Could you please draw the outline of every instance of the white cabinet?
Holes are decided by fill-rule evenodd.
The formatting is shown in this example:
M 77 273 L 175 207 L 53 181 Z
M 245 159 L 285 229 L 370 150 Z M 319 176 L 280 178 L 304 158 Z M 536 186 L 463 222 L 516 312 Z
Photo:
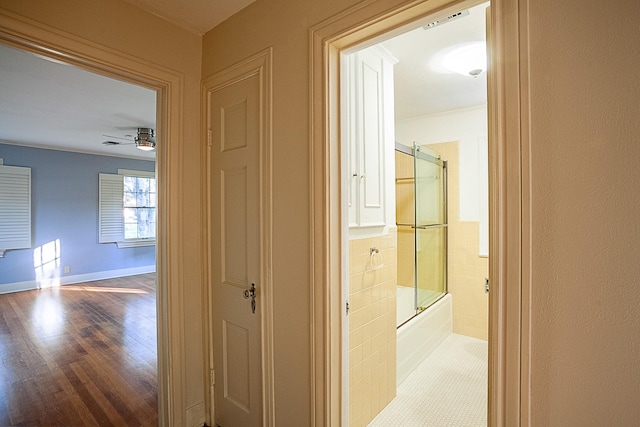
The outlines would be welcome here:
M 385 227 L 387 204 L 394 201 L 385 201 L 385 152 L 393 155 L 394 137 L 394 116 L 393 65 L 398 61 L 381 46 L 374 46 L 348 55 L 343 55 L 341 63 L 342 81 L 342 135 L 344 147 L 343 154 L 346 158 L 345 179 L 343 183 L 347 185 L 349 228 L 368 227 Z

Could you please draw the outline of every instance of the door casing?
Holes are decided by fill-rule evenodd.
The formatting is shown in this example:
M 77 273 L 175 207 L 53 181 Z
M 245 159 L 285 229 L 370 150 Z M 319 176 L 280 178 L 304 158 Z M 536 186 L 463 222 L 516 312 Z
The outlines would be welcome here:
M 157 124 L 156 171 L 158 182 L 156 257 L 157 291 L 157 326 L 158 342 L 157 359 L 159 411 L 158 416 L 159 425 L 181 425 L 185 412 L 182 339 L 182 310 L 180 299 L 169 297 L 180 293 L 180 257 L 178 252 L 180 233 L 176 223 L 172 224 L 166 218 L 180 218 L 180 208 L 179 192 L 169 192 L 170 187 L 175 189 L 180 176 L 179 165 L 168 160 L 177 154 L 180 145 L 170 143 L 181 140 L 180 125 L 183 107 L 179 101 L 183 96 L 182 74 L 143 62 L 120 52 L 102 47 L 35 22 L 0 11 L 0 43 L 76 66 L 107 77 L 114 78 L 155 90 L 157 94 Z
M 527 73 L 521 62 L 526 57 L 527 11 L 517 0 L 493 0 L 488 39 L 490 57 L 488 73 L 489 121 L 489 231 L 491 291 L 489 297 L 489 390 L 488 426 L 529 425 L 529 317 L 530 225 L 527 213 L 530 207 L 528 170 L 525 170 L 528 139 L 523 131 L 527 126 L 528 108 L 523 99 L 528 99 Z M 341 287 L 343 254 L 341 217 L 339 63 L 340 52 L 356 45 L 364 47 L 406 31 L 407 26 L 436 15 L 451 13 L 483 2 L 475 0 L 444 0 L 395 2 L 391 0 L 363 2 L 313 27 L 310 32 L 311 129 L 310 146 L 312 241 L 311 265 L 316 266 L 312 273 L 312 350 L 314 354 L 312 378 L 312 398 L 316 405 L 311 425 L 340 425 L 344 420 L 343 354 L 341 334 L 343 330 Z

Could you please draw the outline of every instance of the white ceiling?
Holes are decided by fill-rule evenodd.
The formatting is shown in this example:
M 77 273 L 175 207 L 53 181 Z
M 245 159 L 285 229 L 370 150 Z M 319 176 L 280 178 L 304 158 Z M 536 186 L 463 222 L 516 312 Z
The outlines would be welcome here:
M 381 43 L 400 61 L 394 66 L 396 120 L 399 120 L 485 104 L 487 89 L 485 71 L 477 77 L 464 76 L 444 69 L 438 58 L 445 52 L 456 46 L 472 42 L 485 42 L 485 12 L 488 2 L 469 9 L 469 15 L 436 26 L 427 30 L 421 26 L 401 35 Z
M 156 128 L 156 92 L 145 88 L 109 78 L 68 65 L 44 59 L 31 53 L 0 45 L 0 141 L 16 144 L 40 147 L 55 147 L 63 150 L 128 157 L 155 158 L 154 152 L 142 152 L 132 145 L 138 127 Z M 109 140 L 123 143 L 118 146 L 107 146 L 102 143 Z
M 201 35 L 205 33 L 214 27 L 256 0 L 124 0 L 129 3 L 154 14 L 179 26 Z
M 154 158 L 154 152 L 143 152 L 129 145 L 139 126 L 155 129 L 155 91 L 102 76 L 71 66 L 44 59 L 33 54 L 0 45 L 0 141 L 16 144 L 127 157 Z M 478 105 L 486 103 L 486 79 L 484 73 L 477 78 L 450 73 L 435 73 L 429 65 L 431 59 L 444 49 L 464 42 L 484 40 L 484 10 L 486 4 L 471 9 L 468 16 L 425 30 L 421 27 L 382 43 L 399 61 L 395 66 L 396 120 Z M 211 0 L 126 0 L 161 16 L 172 16 L 171 21 L 198 32 L 204 32 L 251 2 L 246 0 L 228 0 L 213 7 Z M 123 145 L 107 146 L 102 144 L 106 140 L 121 141 Z M 198 10 L 200 4 L 206 4 Z

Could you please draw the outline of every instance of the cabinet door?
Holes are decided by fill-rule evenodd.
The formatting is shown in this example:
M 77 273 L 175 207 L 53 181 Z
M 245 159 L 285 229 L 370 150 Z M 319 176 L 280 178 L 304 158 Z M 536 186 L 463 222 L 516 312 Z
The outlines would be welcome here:
M 357 92 L 355 79 L 356 71 L 356 60 L 355 55 L 350 55 L 343 54 L 341 57 L 341 117 L 342 123 L 341 134 L 343 146 L 342 152 L 345 159 L 343 166 L 343 186 L 346 190 L 345 196 L 348 209 L 348 225 L 350 228 L 359 226 L 358 213 L 359 210 L 358 205 L 359 201 L 358 196 L 360 182 L 359 159 L 359 147 L 356 141 L 356 108 L 355 101 Z
M 358 163 L 358 205 L 357 220 L 359 227 L 385 226 L 384 191 L 384 163 L 383 158 L 385 139 L 385 114 L 384 83 L 385 59 L 374 49 L 366 49 L 356 54 L 356 92 L 356 145 L 359 154 Z

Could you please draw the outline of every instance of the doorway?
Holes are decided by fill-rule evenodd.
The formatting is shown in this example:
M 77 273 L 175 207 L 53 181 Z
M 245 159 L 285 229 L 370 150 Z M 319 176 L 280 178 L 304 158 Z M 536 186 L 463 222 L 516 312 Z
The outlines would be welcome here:
M 208 135 L 206 200 L 209 229 L 208 250 L 210 268 L 208 302 L 210 309 L 207 321 L 209 330 L 208 363 L 212 379 L 209 392 L 211 421 L 215 424 L 246 426 L 275 425 L 273 370 L 273 303 L 270 246 L 272 241 L 270 200 L 272 196 L 270 156 L 272 143 L 270 135 L 272 56 L 272 49 L 267 49 L 203 80 L 202 99 L 206 114 L 204 133 Z
M 349 386 L 342 385 L 344 394 L 349 396 L 349 425 L 365 425 L 395 396 L 396 388 L 451 332 L 484 340 L 484 383 L 478 389 L 486 391 L 488 321 L 488 297 L 484 287 L 488 272 L 487 213 L 487 182 L 487 153 L 486 62 L 465 64 L 460 59 L 469 60 L 474 47 L 485 45 L 485 4 L 470 4 L 446 14 L 434 14 L 391 36 L 378 36 L 374 45 L 371 41 L 341 51 L 342 97 L 342 171 L 345 199 L 343 227 L 343 249 L 349 270 L 342 296 L 348 302 L 349 314 L 343 321 L 349 325 L 347 338 L 343 337 L 343 363 L 348 366 Z M 399 178 L 393 170 L 404 167 L 398 156 L 398 145 L 414 159 L 429 156 L 435 164 L 448 162 L 451 170 L 449 190 L 434 198 L 429 196 L 430 190 L 445 189 L 446 174 L 436 173 L 412 162 L 411 173 Z M 427 309 L 447 292 L 450 296 L 436 306 L 449 305 L 453 314 L 439 323 L 425 322 L 424 317 L 440 319 L 441 315 L 433 314 Z M 411 297 L 410 315 L 396 323 L 400 307 L 395 303 L 407 293 Z M 468 68 L 459 74 L 445 66 L 453 58 Z M 478 396 L 483 417 L 486 424 L 486 392 Z M 421 191 L 403 194 L 419 180 Z M 409 320 L 415 316 L 420 330 Z M 380 212 L 376 218 L 372 212 L 377 206 Z M 447 224 L 447 211 L 451 212 L 451 222 Z M 397 197 L 403 198 L 402 203 L 395 204 Z M 415 268 L 400 268 L 409 263 Z M 400 325 L 396 342 L 395 328 Z M 378 110 L 371 106 L 380 103 Z
M 527 236 L 521 232 L 531 229 L 521 214 L 528 206 L 526 172 L 523 168 L 521 149 L 526 151 L 528 140 L 522 136 L 527 109 L 518 96 L 527 93 L 526 74 L 519 59 L 524 55 L 520 37 L 526 38 L 526 27 L 518 19 L 519 8 L 512 2 L 500 2 L 491 7 L 488 37 L 491 50 L 489 69 L 489 178 L 490 224 L 489 245 L 491 249 L 489 307 L 489 392 L 488 417 L 490 425 L 519 424 L 528 416 L 529 357 L 527 303 L 529 295 Z M 334 186 L 340 179 L 339 117 L 335 107 L 339 98 L 338 67 L 341 51 L 367 41 L 373 46 L 381 34 L 388 36 L 403 33 L 411 24 L 439 13 L 454 12 L 462 5 L 472 6 L 480 2 L 415 2 L 398 6 L 389 2 L 381 2 L 350 10 L 326 20 L 311 29 L 312 60 L 312 124 L 311 145 L 313 225 L 313 263 L 323 267 L 315 270 L 312 279 L 314 313 L 313 317 L 314 371 L 317 378 L 313 388 L 318 410 L 315 414 L 316 423 L 346 423 L 346 397 L 342 386 L 347 364 L 341 357 L 346 324 L 340 320 L 346 303 L 333 284 L 342 283 L 346 276 L 343 267 L 348 260 L 338 243 L 345 231 L 339 218 L 342 201 Z
M 169 94 L 173 95 L 180 100 L 181 84 L 180 76 L 114 53 L 103 51 L 91 44 L 68 38 L 61 34 L 52 32 L 40 26 L 30 25 L 7 18 L 0 33 L 0 42 L 9 46 L 26 51 L 108 77 L 114 78 L 149 88 L 156 92 L 157 108 L 157 141 L 158 145 L 156 171 L 159 179 L 157 193 L 158 228 L 156 249 L 157 293 L 156 297 L 158 350 L 157 355 L 158 389 L 158 418 L 160 424 L 170 424 L 170 413 L 181 413 L 171 407 L 180 402 L 181 391 L 174 389 L 181 379 L 179 374 L 180 362 L 173 363 L 178 368 L 169 366 L 169 354 L 179 354 L 177 347 L 180 342 L 177 332 L 171 332 L 168 327 L 168 312 L 177 309 L 178 302 L 168 300 L 167 295 L 178 281 L 169 281 L 170 265 L 177 263 L 169 252 L 167 242 L 173 240 L 177 233 L 167 227 L 170 203 L 169 184 L 172 178 L 167 160 L 171 151 L 170 140 L 180 140 L 177 132 L 180 106 L 169 103 Z M 168 399 L 170 395 L 174 396 L 175 402 Z

